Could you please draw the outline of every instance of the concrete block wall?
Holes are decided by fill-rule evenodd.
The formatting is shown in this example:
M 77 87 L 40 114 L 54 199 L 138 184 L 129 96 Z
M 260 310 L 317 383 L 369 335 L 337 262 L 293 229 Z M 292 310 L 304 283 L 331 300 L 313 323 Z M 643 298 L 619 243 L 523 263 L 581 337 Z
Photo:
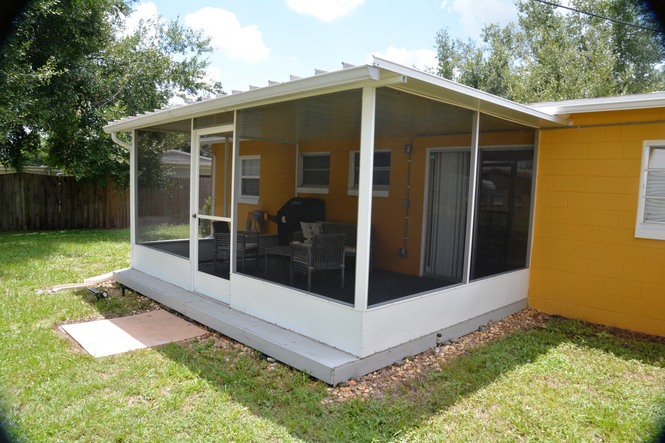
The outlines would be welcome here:
M 635 238 L 635 232 L 643 140 L 665 140 L 665 108 L 645 110 L 580 114 L 571 116 L 574 127 L 541 131 L 540 139 L 529 301 L 531 306 L 541 311 L 651 334 L 665 336 L 665 241 Z

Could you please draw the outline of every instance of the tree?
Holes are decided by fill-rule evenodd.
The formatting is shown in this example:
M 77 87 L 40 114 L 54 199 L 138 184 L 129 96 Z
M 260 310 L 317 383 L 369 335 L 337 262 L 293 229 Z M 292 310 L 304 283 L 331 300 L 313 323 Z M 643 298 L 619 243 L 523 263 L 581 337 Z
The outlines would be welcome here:
M 142 22 L 133 33 L 123 33 L 124 17 L 130 13 L 130 0 L 34 0 L 14 22 L 14 32 L 0 49 L 0 164 L 19 171 L 29 164 L 44 164 L 61 169 L 81 179 L 94 179 L 103 183 L 109 178 L 126 185 L 128 174 L 128 153 L 113 143 L 101 129 L 108 121 L 166 106 L 173 96 L 195 99 L 218 92 L 222 86 L 204 81 L 207 54 L 211 51 L 208 39 L 176 22 L 167 22 L 160 18 Z
M 665 73 L 663 69 L 665 58 L 665 33 L 642 29 L 624 23 L 630 23 L 649 28 L 657 28 L 657 21 L 644 4 L 631 0 L 572 0 L 571 8 L 593 13 L 589 15 L 562 9 L 534 0 L 514 0 L 518 10 L 518 23 L 501 27 L 495 24 L 484 25 L 481 44 L 471 41 L 465 42 L 451 38 L 446 28 L 438 32 L 436 41 L 439 62 L 437 74 L 505 98 L 524 103 L 542 101 L 598 97 L 649 92 L 665 88 Z M 616 22 L 602 17 L 612 17 Z

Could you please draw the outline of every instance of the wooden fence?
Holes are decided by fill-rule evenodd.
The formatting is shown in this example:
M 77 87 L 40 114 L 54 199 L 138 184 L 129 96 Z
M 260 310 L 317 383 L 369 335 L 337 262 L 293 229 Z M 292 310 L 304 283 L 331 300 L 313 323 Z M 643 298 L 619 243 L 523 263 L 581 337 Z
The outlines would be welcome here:
M 0 231 L 20 231 L 91 228 L 124 228 L 129 226 L 129 192 L 125 190 L 116 190 L 112 184 L 102 189 L 89 183 L 78 181 L 72 177 L 17 173 L 19 174 L 0 174 Z
M 129 226 L 129 190 L 116 190 L 112 184 L 104 188 L 97 187 L 92 184 L 78 181 L 72 177 L 31 174 L 0 174 L 0 231 L 26 231 L 93 228 L 125 228 Z M 140 193 L 138 204 L 138 216 L 145 220 L 153 219 L 162 224 L 176 224 L 189 223 L 189 213 L 190 183 L 188 177 L 175 177 L 167 190 L 146 190 Z M 200 177 L 200 188 L 208 191 L 212 188 L 212 177 Z M 204 207 L 206 200 L 203 191 L 198 207 Z

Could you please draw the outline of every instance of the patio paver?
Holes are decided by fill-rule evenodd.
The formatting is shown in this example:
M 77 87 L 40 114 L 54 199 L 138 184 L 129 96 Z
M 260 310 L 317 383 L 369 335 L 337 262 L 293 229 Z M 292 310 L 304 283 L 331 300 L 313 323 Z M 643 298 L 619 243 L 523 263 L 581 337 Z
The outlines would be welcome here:
M 90 354 L 95 357 L 101 357 L 188 339 L 206 334 L 207 331 L 168 312 L 160 309 L 127 317 L 112 319 L 99 320 L 76 324 L 63 325 L 62 328 Z

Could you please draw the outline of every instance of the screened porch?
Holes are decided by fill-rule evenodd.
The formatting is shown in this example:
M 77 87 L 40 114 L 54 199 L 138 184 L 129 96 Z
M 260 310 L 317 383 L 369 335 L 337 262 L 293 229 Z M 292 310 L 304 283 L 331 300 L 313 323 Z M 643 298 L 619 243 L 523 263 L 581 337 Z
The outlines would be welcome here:
M 386 86 L 377 88 L 371 111 L 363 107 L 363 88 L 358 88 L 214 114 L 136 130 L 136 244 L 188 260 L 195 253 L 197 272 L 226 281 L 236 273 L 353 306 L 358 283 L 367 289 L 368 307 L 432 292 L 527 267 L 533 188 L 535 128 Z M 342 259 L 343 269 L 313 271 L 309 290 L 306 275 L 296 272 L 291 279 L 292 248 L 308 247 L 312 235 L 325 235 L 319 222 L 346 225 L 347 246 Z M 281 226 L 278 212 L 293 197 L 320 202 L 322 210 Z M 374 115 L 372 152 L 360 152 L 363 111 Z M 166 152 L 189 153 L 189 176 L 164 161 Z M 363 171 L 372 187 L 369 208 L 358 200 Z M 358 257 L 355 241 L 369 238 L 368 256 Z M 359 225 L 359 210 L 368 210 L 369 226 Z M 225 235 L 226 249 L 217 243 Z M 202 164 L 211 164 L 211 170 L 203 170 Z M 230 260 L 232 247 L 237 259 Z M 340 272 L 344 274 L 344 286 L 340 282 Z

